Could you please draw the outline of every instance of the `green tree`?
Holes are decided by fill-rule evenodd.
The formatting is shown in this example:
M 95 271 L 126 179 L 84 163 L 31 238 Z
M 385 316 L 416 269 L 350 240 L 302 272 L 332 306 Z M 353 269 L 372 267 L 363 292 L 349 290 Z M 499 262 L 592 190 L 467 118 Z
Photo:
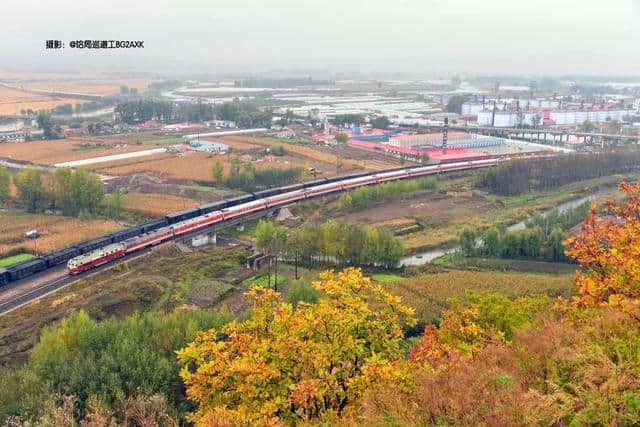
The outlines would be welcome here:
M 215 161 L 212 172 L 213 176 L 213 181 L 218 184 L 219 184 L 223 183 L 224 179 L 224 174 L 223 176 L 224 171 L 222 163 L 222 162 L 219 158 Z
M 373 128 L 382 129 L 389 129 L 390 123 L 390 119 L 386 116 L 379 116 L 371 120 L 371 125 Z
M 37 116 L 36 119 L 38 127 L 43 130 L 43 132 L 45 139 L 57 139 L 61 137 L 60 133 L 57 131 L 55 123 L 49 113 L 44 112 L 40 111 Z
M 0 203 L 5 203 L 9 201 L 10 197 L 10 184 L 11 176 L 7 169 L 3 166 L 0 166 Z
M 295 308 L 299 302 L 305 302 L 311 304 L 313 304 L 317 302 L 320 296 L 320 294 L 317 289 L 307 282 L 303 280 L 295 280 L 289 287 L 287 291 L 286 298 L 286 302 L 290 304 Z
M 483 253 L 488 256 L 497 256 L 500 251 L 500 237 L 498 229 L 494 227 L 489 230 L 486 234 L 483 240 Z
M 36 212 L 43 209 L 46 205 L 47 201 L 47 195 L 43 185 L 43 175 L 41 171 L 31 166 L 29 166 L 15 175 L 14 180 L 19 198 L 29 212 Z
M 345 143 L 347 142 L 349 138 L 347 134 L 343 132 L 340 133 L 339 133 L 335 136 L 335 140 L 340 143 Z
M 560 261 L 566 258 L 564 254 L 564 249 L 563 242 L 565 237 L 564 234 L 560 228 L 554 228 L 547 243 L 547 250 L 548 258 L 553 261 Z
M 255 231 L 256 247 L 268 256 L 269 256 L 268 265 L 268 286 L 271 286 L 271 261 L 273 244 L 275 237 L 275 225 L 272 221 L 260 220 L 257 225 Z
M 448 101 L 446 108 L 447 111 L 450 112 L 454 113 L 461 114 L 462 110 L 462 104 L 466 101 L 466 97 L 458 95 L 451 97 Z
M 475 229 L 471 227 L 465 227 L 462 232 L 460 236 L 460 243 L 461 249 L 463 254 L 467 256 L 471 256 L 475 254 L 476 249 L 476 245 L 477 233 Z
M 106 215 L 110 218 L 115 219 L 119 219 L 122 213 L 121 198 L 121 192 L 120 188 L 116 188 L 113 192 L 109 201 L 106 211 Z

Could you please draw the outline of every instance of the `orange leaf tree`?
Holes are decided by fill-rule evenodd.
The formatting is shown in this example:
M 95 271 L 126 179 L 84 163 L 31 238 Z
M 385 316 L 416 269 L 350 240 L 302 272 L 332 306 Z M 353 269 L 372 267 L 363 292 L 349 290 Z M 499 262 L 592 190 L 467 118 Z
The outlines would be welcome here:
M 623 182 L 619 184 L 619 189 L 627 193 L 627 199 L 623 206 L 608 201 L 603 208 L 608 217 L 599 216 L 594 205 L 581 227 L 581 234 L 566 240 L 565 244 L 568 248 L 566 254 L 579 262 L 583 270 L 576 273 L 577 294 L 572 299 L 574 307 L 621 306 L 631 312 L 636 313 L 640 291 L 640 184 L 628 184 Z
M 400 303 L 400 299 L 364 277 L 359 269 L 349 268 L 337 274 L 324 272 L 314 286 L 324 294 L 317 304 L 299 303 L 295 309 L 282 301 L 279 294 L 269 289 L 254 287 L 246 295 L 253 304 L 253 313 L 247 321 L 230 323 L 221 330 L 211 330 L 199 333 L 194 342 L 178 352 L 179 359 L 184 364 L 181 375 L 187 386 L 187 396 L 199 404 L 197 410 L 189 419 L 199 425 L 220 424 L 223 420 L 244 424 L 280 424 L 320 418 L 324 415 L 340 413 L 348 403 L 358 397 L 366 386 L 367 378 L 375 378 L 376 367 L 386 368 L 392 362 L 402 358 L 403 322 L 414 324 L 413 311 Z

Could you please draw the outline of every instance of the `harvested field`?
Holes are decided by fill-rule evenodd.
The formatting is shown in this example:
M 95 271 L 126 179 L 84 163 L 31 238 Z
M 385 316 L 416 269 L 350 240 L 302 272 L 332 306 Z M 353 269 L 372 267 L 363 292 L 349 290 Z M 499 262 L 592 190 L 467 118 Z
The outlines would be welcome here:
M 33 109 L 31 110 L 50 109 L 60 105 L 69 104 L 80 104 L 88 102 L 86 100 L 52 97 L 45 95 L 34 94 L 4 87 L 0 87 L 0 114 L 11 115 L 20 114 L 20 110 Z
M 31 252 L 35 250 L 40 254 L 63 248 L 82 241 L 95 238 L 108 233 L 125 228 L 120 225 L 111 221 L 103 220 L 84 220 L 75 218 L 43 214 L 33 214 L 12 211 L 8 212 L 0 212 L 0 251 L 0 255 L 4 254 L 11 250 L 22 247 Z M 34 240 L 24 237 L 24 232 L 37 228 L 41 236 Z
M 225 174 L 229 172 L 229 157 L 205 153 L 193 153 L 185 156 L 179 156 L 172 154 L 162 154 L 98 164 L 89 167 L 96 172 L 120 176 L 146 172 L 163 174 L 175 179 L 188 180 L 203 182 L 212 182 L 212 169 L 216 159 L 222 160 Z M 301 162 L 285 157 L 275 157 L 271 159 L 254 163 L 255 169 L 280 168 L 299 166 L 305 166 Z
M 136 88 L 141 93 L 146 91 L 151 80 L 145 79 L 102 80 L 60 80 L 42 81 L 24 84 L 25 87 L 49 91 L 81 93 L 85 94 L 106 95 L 119 94 L 121 85 L 125 85 L 130 88 Z
M 295 156 L 307 161 L 314 162 L 319 162 L 332 165 L 335 165 L 338 157 L 334 154 L 326 152 L 318 148 L 311 146 L 281 142 L 274 142 L 273 140 L 266 138 L 242 136 L 227 136 L 218 139 L 224 143 L 229 145 L 233 148 L 234 144 L 239 147 L 243 145 L 257 145 L 263 147 L 272 147 L 278 145 L 282 145 L 291 156 Z M 359 161 L 341 158 L 342 162 L 342 168 L 343 172 L 359 169 L 367 168 L 366 162 Z
M 153 194 L 129 193 L 122 196 L 121 200 L 123 209 L 127 211 L 148 217 L 160 217 L 169 213 L 191 208 L 204 203 L 204 202 L 177 196 L 162 194 Z
M 63 162 L 86 159 L 101 156 L 126 153 L 150 149 L 148 146 L 138 145 L 132 145 L 116 147 L 117 142 L 96 138 L 69 138 L 71 139 L 40 141 L 4 143 L 0 144 L 0 157 L 26 161 L 39 164 L 50 165 Z

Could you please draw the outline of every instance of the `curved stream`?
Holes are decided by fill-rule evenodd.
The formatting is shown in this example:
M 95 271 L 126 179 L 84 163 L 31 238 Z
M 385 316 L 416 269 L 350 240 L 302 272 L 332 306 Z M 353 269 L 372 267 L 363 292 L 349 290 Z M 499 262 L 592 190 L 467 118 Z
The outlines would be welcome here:
M 458 245 L 454 246 L 448 246 L 431 249 L 404 257 L 400 262 L 400 267 L 404 266 L 421 265 L 429 263 L 435 259 L 440 257 L 446 254 L 454 252 L 459 249 Z M 544 212 L 540 215 L 545 216 L 554 210 L 556 210 L 560 213 L 573 209 L 588 201 L 591 201 L 609 193 L 612 190 L 600 190 L 588 196 L 583 197 L 565 202 L 548 211 Z M 508 227 L 507 230 L 511 231 L 524 229 L 526 226 L 526 222 L 529 218 L 516 223 Z

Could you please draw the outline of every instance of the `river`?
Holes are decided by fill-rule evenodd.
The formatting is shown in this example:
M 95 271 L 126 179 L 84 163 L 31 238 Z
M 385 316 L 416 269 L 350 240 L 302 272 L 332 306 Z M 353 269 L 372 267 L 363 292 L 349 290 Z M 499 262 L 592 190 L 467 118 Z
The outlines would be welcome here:
M 432 249 L 417 253 L 403 258 L 400 262 L 400 266 L 404 266 L 421 265 L 429 263 L 435 259 L 459 249 L 458 245 L 454 246 L 446 246 Z M 561 213 L 575 208 L 588 201 L 596 199 L 609 193 L 612 190 L 601 190 L 596 192 L 591 195 L 568 201 L 559 205 L 553 209 L 542 213 L 543 217 L 547 215 L 555 209 Z M 512 231 L 521 230 L 526 227 L 527 218 L 508 227 L 507 230 Z

